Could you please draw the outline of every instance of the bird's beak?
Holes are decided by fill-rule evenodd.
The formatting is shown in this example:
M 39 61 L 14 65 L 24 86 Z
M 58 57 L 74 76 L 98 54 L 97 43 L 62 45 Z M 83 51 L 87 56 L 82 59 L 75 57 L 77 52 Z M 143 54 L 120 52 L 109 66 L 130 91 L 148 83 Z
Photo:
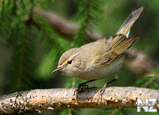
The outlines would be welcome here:
M 56 69 L 51 72 L 53 73 L 62 69 L 64 68 L 62 67 L 57 67 Z

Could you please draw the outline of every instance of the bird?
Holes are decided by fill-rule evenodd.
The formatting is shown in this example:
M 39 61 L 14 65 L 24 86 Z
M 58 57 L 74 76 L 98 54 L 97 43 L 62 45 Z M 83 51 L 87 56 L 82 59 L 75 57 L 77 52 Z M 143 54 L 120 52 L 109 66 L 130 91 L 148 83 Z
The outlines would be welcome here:
M 145 7 L 141 7 L 138 9 L 133 11 L 128 17 L 119 29 L 115 35 L 108 37 L 103 38 L 98 40 L 84 45 L 78 48 L 74 48 L 70 49 L 63 53 L 59 60 L 57 68 L 53 71 L 51 72 L 53 73 L 58 71 L 62 71 L 66 73 L 68 76 L 75 77 L 86 80 L 89 80 L 85 82 L 80 84 L 79 85 L 77 91 L 80 91 L 81 87 L 86 85 L 84 84 L 94 81 L 98 79 L 106 78 L 114 74 L 122 67 L 124 60 L 124 54 L 130 47 L 136 43 L 139 39 L 138 37 L 133 38 L 129 37 L 130 30 L 135 21 L 137 20 L 144 8 Z M 107 85 L 103 86 L 103 90 L 105 89 Z

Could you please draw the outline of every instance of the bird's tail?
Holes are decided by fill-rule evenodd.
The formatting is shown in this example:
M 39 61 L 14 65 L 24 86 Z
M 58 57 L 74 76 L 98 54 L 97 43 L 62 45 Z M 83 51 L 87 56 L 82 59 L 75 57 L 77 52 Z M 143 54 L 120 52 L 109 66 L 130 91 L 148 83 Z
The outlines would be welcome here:
M 142 7 L 132 12 L 125 21 L 119 29 L 117 33 L 115 34 L 122 34 L 126 36 L 127 38 L 130 31 L 130 29 L 136 20 L 137 20 L 144 8 L 145 7 Z

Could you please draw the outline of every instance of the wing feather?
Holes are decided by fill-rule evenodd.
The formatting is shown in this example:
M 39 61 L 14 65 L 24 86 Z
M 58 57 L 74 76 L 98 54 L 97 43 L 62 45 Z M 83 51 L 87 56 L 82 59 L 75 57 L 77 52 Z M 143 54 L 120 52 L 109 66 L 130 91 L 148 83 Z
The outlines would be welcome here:
M 123 53 L 128 49 L 136 42 L 138 41 L 138 38 L 128 38 L 125 36 L 121 34 L 117 35 L 111 37 L 105 38 L 105 40 L 106 38 L 105 43 L 107 47 L 106 46 L 106 51 L 101 55 L 97 57 L 94 61 L 94 63 L 103 65 L 107 65 L 111 63 L 111 62 L 116 60 L 116 59 L 120 58 Z

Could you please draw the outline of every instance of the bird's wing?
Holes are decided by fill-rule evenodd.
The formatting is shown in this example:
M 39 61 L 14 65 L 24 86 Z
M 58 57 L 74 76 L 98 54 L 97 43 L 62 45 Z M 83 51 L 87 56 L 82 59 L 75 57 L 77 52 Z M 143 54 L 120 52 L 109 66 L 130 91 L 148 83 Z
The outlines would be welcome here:
M 108 64 L 113 61 L 117 59 L 129 48 L 136 42 L 138 41 L 138 38 L 128 38 L 129 32 L 130 34 L 130 29 L 136 20 L 137 20 L 141 13 L 143 9 L 143 7 L 140 8 L 132 12 L 125 21 L 119 29 L 115 36 L 112 36 L 105 39 L 105 52 L 100 55 L 96 56 L 95 60 L 94 58 L 94 63 L 98 64 L 102 64 L 103 65 Z
M 113 61 L 114 61 L 120 57 L 125 51 L 131 47 L 134 43 L 138 41 L 138 38 L 128 38 L 125 36 L 121 34 L 117 35 L 116 35 L 106 38 L 105 37 L 105 42 L 106 48 L 104 53 L 102 54 L 97 56 L 95 60 L 94 58 L 94 63 L 100 65 L 98 64 L 102 65 L 106 65 L 109 64 Z

